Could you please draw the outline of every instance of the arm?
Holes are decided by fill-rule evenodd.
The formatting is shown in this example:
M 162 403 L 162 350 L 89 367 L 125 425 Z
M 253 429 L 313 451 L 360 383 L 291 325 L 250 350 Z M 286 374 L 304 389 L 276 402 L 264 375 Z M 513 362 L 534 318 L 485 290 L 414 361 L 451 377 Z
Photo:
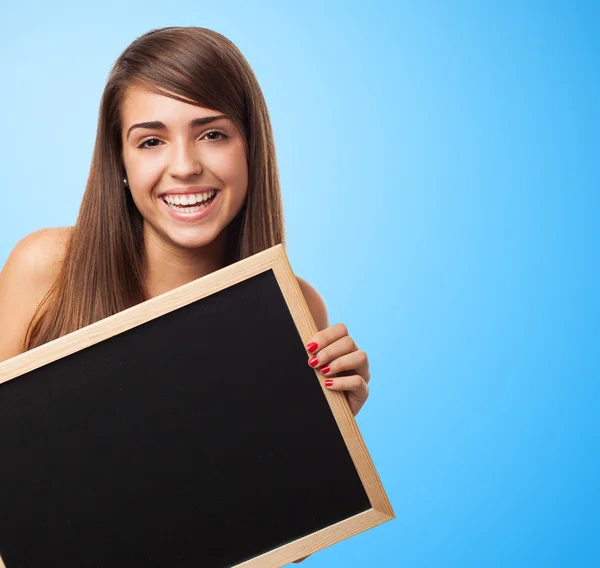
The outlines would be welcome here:
M 302 291 L 310 311 L 317 326 L 317 330 L 320 331 L 329 326 L 327 310 L 324 301 L 314 287 L 313 287 L 307 282 L 299 277 L 297 277 L 298 282 Z
M 0 362 L 22 353 L 22 343 L 29 324 L 37 307 L 51 286 L 58 272 L 60 257 L 56 254 L 63 250 L 57 237 L 62 234 L 62 229 L 41 229 L 29 234 L 19 241 L 9 255 L 0 273 Z
M 369 395 L 370 367 L 368 357 L 365 351 L 361 350 L 350 335 L 346 326 L 341 323 L 329 326 L 327 313 L 324 302 L 315 289 L 302 279 L 297 278 L 318 329 L 317 334 L 309 341 L 317 345 L 307 346 L 307 353 L 311 357 L 308 362 L 313 368 L 318 368 L 319 372 L 327 377 L 323 384 L 329 389 L 336 391 L 345 391 L 352 413 L 356 416 L 366 401 Z

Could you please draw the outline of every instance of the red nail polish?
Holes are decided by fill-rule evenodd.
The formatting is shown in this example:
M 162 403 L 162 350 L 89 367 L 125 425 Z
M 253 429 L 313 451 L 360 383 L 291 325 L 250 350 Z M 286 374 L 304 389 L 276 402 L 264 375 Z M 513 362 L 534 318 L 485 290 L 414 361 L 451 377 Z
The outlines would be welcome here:
M 326 366 L 320 369 L 321 374 L 322 373 L 325 374 L 329 372 L 330 371 L 330 367 L 328 366 Z
M 314 357 L 309 360 L 309 365 L 312 367 L 316 367 L 314 366 L 318 365 L 318 358 L 316 357 Z
M 324 381 L 325 386 L 330 387 L 333 385 L 333 380 L 329 379 L 328 379 Z
M 312 342 L 308 344 L 307 347 L 308 352 L 312 353 L 313 352 L 318 348 L 318 344 L 314 342 Z

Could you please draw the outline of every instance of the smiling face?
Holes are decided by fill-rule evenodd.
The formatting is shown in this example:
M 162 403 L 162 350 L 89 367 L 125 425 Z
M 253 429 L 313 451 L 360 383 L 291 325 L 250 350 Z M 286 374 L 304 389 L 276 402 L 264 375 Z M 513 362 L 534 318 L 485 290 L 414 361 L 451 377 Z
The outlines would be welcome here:
M 158 240 L 164 249 L 196 249 L 223 241 L 226 228 L 242 208 L 247 194 L 248 175 L 244 139 L 234 122 L 217 111 L 182 102 L 138 87 L 129 87 L 121 108 L 123 160 L 132 197 L 144 220 L 144 233 L 146 240 Z

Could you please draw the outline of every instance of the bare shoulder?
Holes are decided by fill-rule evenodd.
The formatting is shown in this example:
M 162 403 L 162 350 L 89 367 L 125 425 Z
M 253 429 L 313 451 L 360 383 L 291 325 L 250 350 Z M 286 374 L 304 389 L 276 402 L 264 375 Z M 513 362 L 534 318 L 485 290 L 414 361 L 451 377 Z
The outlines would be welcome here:
M 19 353 L 19 345 L 34 314 L 37 307 L 52 285 L 60 269 L 72 227 L 57 227 L 37 230 L 23 237 L 13 248 L 0 272 L 0 319 L 2 330 L 0 334 L 0 362 Z
M 17 277 L 19 285 L 27 284 L 21 280 L 25 278 L 37 288 L 49 286 L 57 275 L 63 260 L 72 227 L 56 227 L 36 230 L 22 238 L 16 245 L 10 254 L 0 275 L 1 283 L 6 284 L 5 279 L 11 281 Z M 47 290 L 38 289 L 38 292 L 45 294 Z M 15 282 L 7 282 L 13 286 Z
M 296 275 L 299 285 L 319 331 L 329 326 L 327 309 L 324 300 L 315 288 L 309 283 Z

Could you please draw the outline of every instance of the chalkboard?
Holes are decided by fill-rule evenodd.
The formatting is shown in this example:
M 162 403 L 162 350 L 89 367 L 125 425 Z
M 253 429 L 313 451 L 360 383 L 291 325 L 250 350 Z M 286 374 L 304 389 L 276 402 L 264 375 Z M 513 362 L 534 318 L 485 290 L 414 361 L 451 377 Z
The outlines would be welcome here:
M 308 366 L 305 343 L 318 331 L 281 245 L 277 246 L 11 359 L 0 364 L 0 553 L 6 568 L 59 566 L 63 568 L 212 567 L 278 567 L 395 517 L 344 396 L 323 388 L 320 373 Z

